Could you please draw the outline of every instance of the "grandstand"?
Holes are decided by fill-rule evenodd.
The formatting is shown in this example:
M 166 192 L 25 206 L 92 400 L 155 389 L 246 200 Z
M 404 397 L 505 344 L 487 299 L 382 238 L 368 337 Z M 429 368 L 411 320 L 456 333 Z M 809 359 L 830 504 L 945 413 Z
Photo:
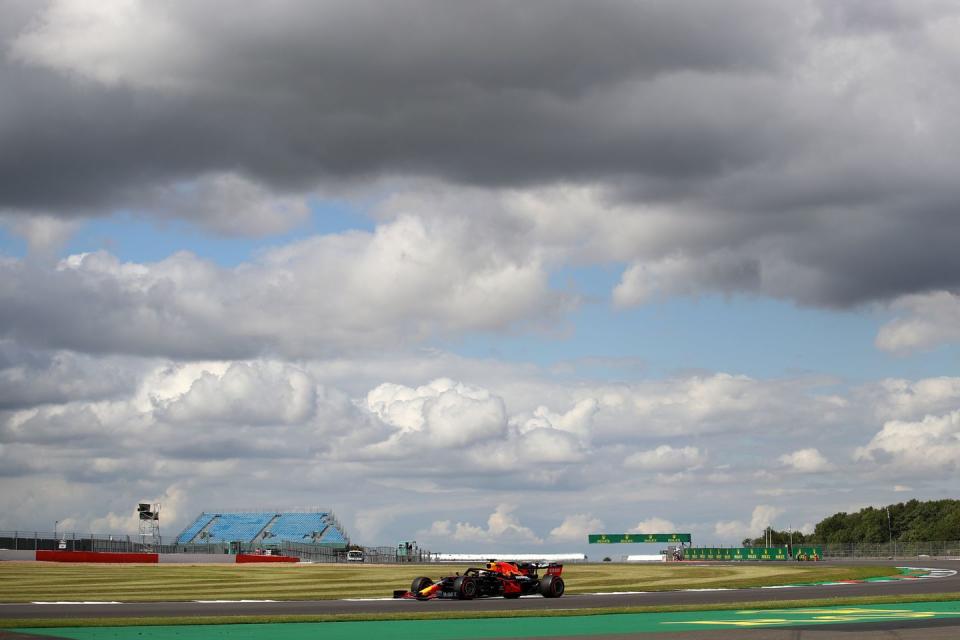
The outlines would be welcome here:
M 346 548 L 350 541 L 335 517 L 330 511 L 309 510 L 305 511 L 231 511 L 203 512 L 177 536 L 177 544 L 239 543 L 269 547 L 279 546 L 285 543 L 316 545 L 336 549 Z

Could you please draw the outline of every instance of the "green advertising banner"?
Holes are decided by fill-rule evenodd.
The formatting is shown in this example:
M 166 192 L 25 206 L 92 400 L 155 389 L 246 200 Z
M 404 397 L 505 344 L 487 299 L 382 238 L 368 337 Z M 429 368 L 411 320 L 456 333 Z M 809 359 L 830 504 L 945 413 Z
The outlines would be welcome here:
M 691 533 L 662 533 L 654 534 L 634 533 L 632 534 L 588 534 L 588 542 L 591 544 L 602 544 L 621 543 L 630 544 L 653 543 L 687 543 L 691 542 Z
M 823 555 L 822 547 L 799 546 L 793 548 L 793 558 L 788 553 L 787 548 L 783 547 L 700 548 L 692 548 L 686 549 L 683 556 L 685 560 L 711 560 L 734 561 L 786 561 L 791 559 L 801 561 L 814 561 L 822 559 Z
M 818 561 L 823 558 L 823 547 L 812 547 L 806 546 L 804 547 L 794 547 L 794 557 L 798 560 L 807 560 Z

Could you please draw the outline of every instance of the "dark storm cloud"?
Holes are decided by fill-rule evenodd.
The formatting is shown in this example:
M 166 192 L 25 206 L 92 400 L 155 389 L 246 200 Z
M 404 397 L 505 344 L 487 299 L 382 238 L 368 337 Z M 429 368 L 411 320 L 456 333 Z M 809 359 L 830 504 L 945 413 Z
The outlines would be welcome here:
M 842 2 L 824 2 L 819 5 L 821 12 L 819 27 L 826 31 L 844 31 L 851 30 L 869 33 L 910 31 L 922 28 L 925 21 L 933 15 L 949 13 L 952 9 L 949 2 L 938 0 L 888 0 L 880 2 L 873 0 L 846 0 Z
M 960 107 L 960 97 L 949 3 L 880 1 L 843 3 L 693 2 L 298 2 L 269 3 L 224 13 L 221 3 L 104 3 L 99 11 L 63 0 L 44 8 L 28 2 L 4 5 L 5 56 L 0 67 L 0 209 L 20 215 L 90 216 L 120 208 L 187 217 L 222 231 L 261 233 L 278 228 L 232 212 L 234 204 L 176 203 L 180 190 L 214 175 L 237 175 L 278 196 L 384 176 L 410 176 L 492 189 L 568 183 L 598 185 L 631 205 L 666 207 L 688 226 L 662 254 L 676 252 L 701 261 L 719 253 L 738 263 L 759 265 L 740 283 L 724 281 L 724 291 L 757 291 L 814 305 L 843 306 L 960 285 L 954 247 L 960 232 L 954 204 L 960 196 L 952 152 L 960 139 L 952 114 Z M 628 262 L 655 260 L 638 249 Z M 705 237 L 704 221 L 718 232 Z
M 176 288 L 172 282 L 161 282 L 145 291 L 130 291 L 118 280 L 110 277 L 86 279 L 68 270 L 44 270 L 27 265 L 8 268 L 0 262 L 3 277 L 0 281 L 0 325 L 5 335 L 20 343 L 56 349 L 69 349 L 92 354 L 132 352 L 151 355 L 167 354 L 176 357 L 243 357 L 258 349 L 259 345 L 245 345 L 244 341 L 217 340 L 216 335 L 223 333 L 194 315 L 184 316 L 168 305 L 168 298 Z M 129 307 L 132 298 L 140 309 L 135 311 Z M 19 396 L 15 394 L 8 402 L 14 402 Z M 136 352 L 129 348 L 134 344 L 138 345 Z
M 0 156 L 0 207 L 51 212 L 63 216 L 90 215 L 117 206 L 135 206 L 146 189 L 175 180 L 186 180 L 197 174 L 228 163 L 231 155 L 240 156 L 229 134 L 213 109 L 207 111 L 181 98 L 141 95 L 127 89 L 93 86 L 44 71 L 37 72 L 8 65 L 0 66 L 0 84 L 3 88 L 4 103 L 0 110 L 0 138 L 4 142 Z
M 6 444 L 13 443 L 44 445 L 68 445 L 73 448 L 88 451 L 109 449 L 117 445 L 119 429 L 112 432 L 104 423 L 90 405 L 82 404 L 62 410 L 40 410 L 32 413 L 24 420 L 4 420 L 0 425 L 0 443 Z
M 0 340 L 0 411 L 54 403 L 97 400 L 132 392 L 139 377 L 140 367 L 122 359 L 97 359 L 69 352 L 31 351 L 12 341 Z
M 247 433 L 236 436 L 225 435 L 213 436 L 202 435 L 187 442 L 163 442 L 155 449 L 158 453 L 175 460 L 224 460 L 237 459 L 252 460 L 260 458 L 267 459 L 294 459 L 311 457 L 315 452 L 299 443 L 295 444 L 298 434 L 278 434 L 274 440 L 264 439 L 252 439 Z
M 49 60 L 8 33 L 8 52 L 0 77 L 6 99 L 0 118 L 2 187 L 0 206 L 73 215 L 111 206 L 136 206 L 144 189 L 210 172 L 239 171 L 282 189 L 313 183 L 325 176 L 361 176 L 377 172 L 435 174 L 466 182 L 515 183 L 634 170 L 637 163 L 659 171 L 645 147 L 669 135 L 631 127 L 629 119 L 609 125 L 596 117 L 596 108 L 642 110 L 645 104 L 613 104 L 597 95 L 620 83 L 683 71 L 760 71 L 781 61 L 785 14 L 767 3 L 744 1 L 722 4 L 532 2 L 523 4 L 422 2 L 387 5 L 376 3 L 281 3 L 223 15 L 221 5 L 176 2 L 141 18 L 172 21 L 185 42 L 198 43 L 198 51 L 180 64 L 176 54 L 140 63 L 138 47 L 107 49 L 109 55 L 130 57 L 111 61 L 117 81 L 100 83 L 95 60 Z M 702 167 L 697 153 L 681 158 L 666 159 L 666 172 Z M 43 21 L 23 22 L 20 33 L 44 35 Z

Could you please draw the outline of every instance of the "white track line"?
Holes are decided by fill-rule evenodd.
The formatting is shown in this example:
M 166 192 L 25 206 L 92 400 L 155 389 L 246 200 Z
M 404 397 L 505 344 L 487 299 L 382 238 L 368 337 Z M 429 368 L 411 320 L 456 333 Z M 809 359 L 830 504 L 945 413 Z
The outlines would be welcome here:
M 276 600 L 264 599 L 242 599 L 240 600 L 193 600 L 194 603 L 211 604 L 241 603 L 270 603 L 277 602 Z
M 773 586 L 762 586 L 759 588 L 764 589 L 782 589 L 795 588 L 800 585 L 775 585 Z

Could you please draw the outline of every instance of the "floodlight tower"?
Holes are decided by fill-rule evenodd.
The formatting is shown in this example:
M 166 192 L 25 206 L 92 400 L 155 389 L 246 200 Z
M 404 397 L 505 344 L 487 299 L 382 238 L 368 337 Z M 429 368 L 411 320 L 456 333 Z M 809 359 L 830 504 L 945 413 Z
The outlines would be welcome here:
M 137 512 L 139 520 L 139 533 L 144 551 L 152 551 L 155 545 L 160 545 L 160 534 L 159 517 L 161 505 L 158 503 L 153 504 L 149 503 L 138 503 Z

